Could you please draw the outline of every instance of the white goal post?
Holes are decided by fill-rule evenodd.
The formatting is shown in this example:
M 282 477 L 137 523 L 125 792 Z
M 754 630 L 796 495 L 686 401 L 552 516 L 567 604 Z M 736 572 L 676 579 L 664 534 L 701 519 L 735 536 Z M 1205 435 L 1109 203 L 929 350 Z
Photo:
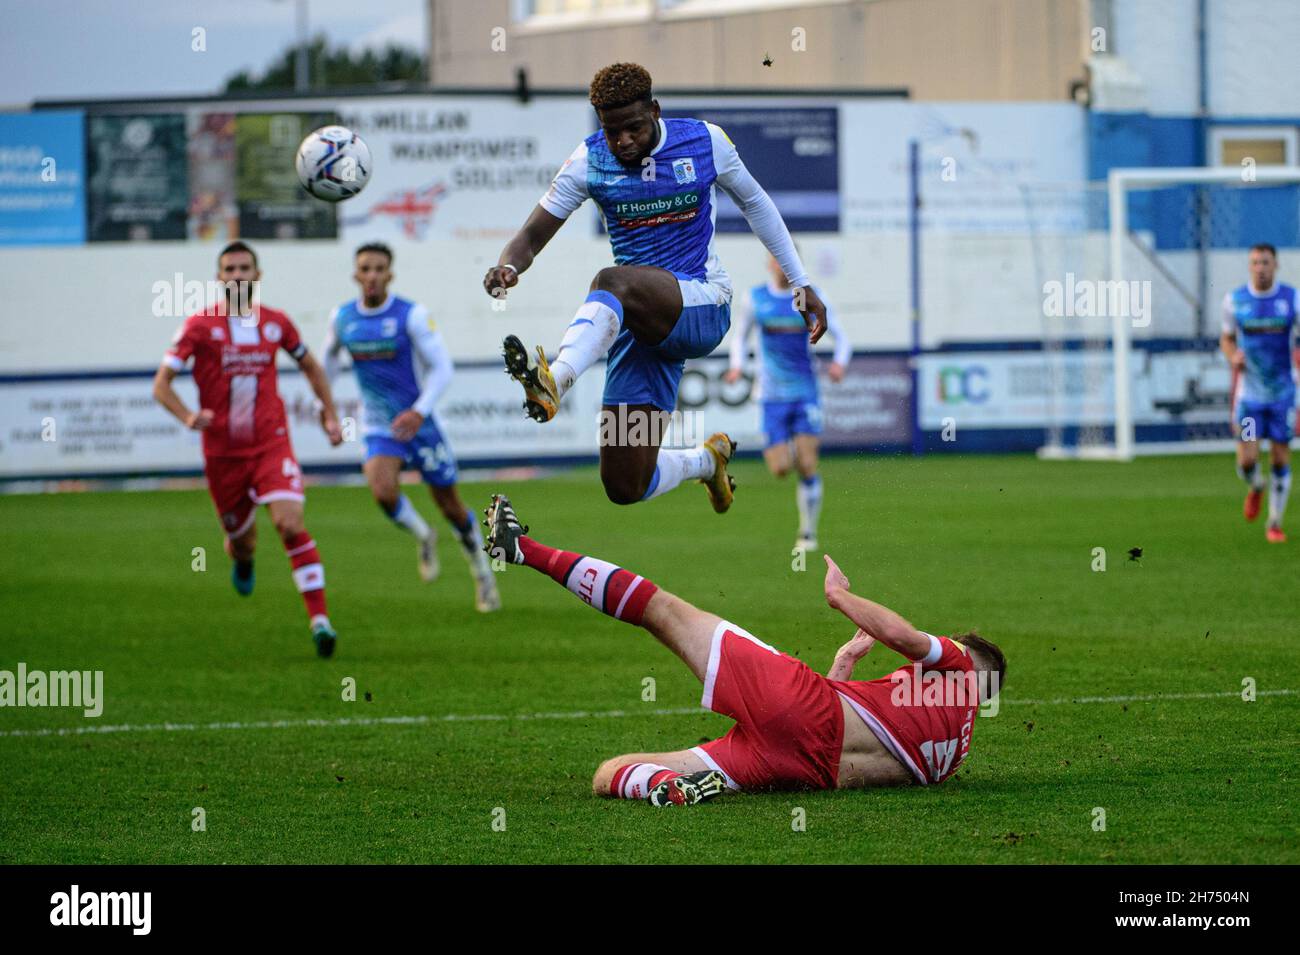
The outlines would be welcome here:
M 1300 250 L 1300 166 L 1248 166 L 1122 168 L 1109 170 L 1103 207 L 1098 183 L 1077 185 L 1073 200 L 1082 211 L 1080 227 L 1072 234 L 1036 234 L 1035 257 L 1047 263 L 1038 276 L 1074 282 L 1075 272 L 1097 288 L 1098 300 L 1109 292 L 1146 293 L 1141 317 L 1131 307 L 1104 309 L 1067 324 L 1045 325 L 1044 345 L 1048 366 L 1057 365 L 1055 393 L 1049 401 L 1057 417 L 1039 457 L 1130 461 L 1137 455 L 1218 450 L 1231 446 L 1227 409 L 1195 408 L 1205 374 L 1227 375 L 1227 367 L 1212 369 L 1211 339 L 1218 340 L 1219 302 L 1227 288 L 1246 281 L 1246 251 L 1254 241 L 1272 241 L 1285 265 L 1288 251 Z M 1164 406 L 1178 406 L 1174 419 L 1200 422 L 1180 429 L 1175 439 L 1138 439 L 1136 416 L 1148 414 L 1173 361 L 1160 362 L 1159 341 L 1146 342 L 1135 366 L 1134 329 L 1147 338 L 1183 338 L 1200 353 L 1179 355 L 1188 378 L 1177 383 L 1191 394 L 1182 404 L 1165 396 Z M 1103 414 L 1095 394 L 1110 385 Z M 1248 197 L 1248 190 L 1297 187 Z M 1135 196 L 1143 196 L 1141 210 L 1131 215 Z M 1160 248 L 1158 234 L 1176 248 Z

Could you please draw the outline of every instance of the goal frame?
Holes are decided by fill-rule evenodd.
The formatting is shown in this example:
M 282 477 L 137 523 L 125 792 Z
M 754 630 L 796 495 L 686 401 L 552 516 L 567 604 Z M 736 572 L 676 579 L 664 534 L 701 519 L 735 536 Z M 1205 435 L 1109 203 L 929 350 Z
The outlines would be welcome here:
M 1273 165 L 1250 167 L 1130 167 L 1110 169 L 1107 178 L 1108 234 L 1108 273 L 1112 281 L 1122 278 L 1124 254 L 1129 237 L 1127 196 L 1130 190 L 1160 186 L 1240 183 L 1246 186 L 1300 184 L 1300 166 Z M 1131 317 L 1117 314 L 1112 317 L 1111 329 L 1114 399 L 1114 439 L 1111 444 L 1080 448 L 1045 446 L 1039 449 L 1039 458 L 1130 461 L 1140 452 L 1136 441 L 1132 404 L 1131 358 L 1132 354 Z M 1203 442 L 1189 442 L 1173 447 L 1155 444 L 1139 449 L 1144 454 L 1204 451 Z

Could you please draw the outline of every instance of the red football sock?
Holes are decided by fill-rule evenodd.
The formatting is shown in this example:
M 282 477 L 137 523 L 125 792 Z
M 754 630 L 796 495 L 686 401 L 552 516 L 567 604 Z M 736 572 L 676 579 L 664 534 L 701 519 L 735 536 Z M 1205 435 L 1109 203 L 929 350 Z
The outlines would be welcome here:
M 611 780 L 609 792 L 613 798 L 644 799 L 652 788 L 664 780 L 676 777 L 682 774 L 657 764 L 647 763 L 633 763 L 621 767 L 617 770 Z
M 324 570 L 315 542 L 307 532 L 304 531 L 283 541 L 286 551 L 291 563 L 294 581 L 302 596 L 310 617 L 327 616 L 325 592 Z
M 526 565 L 547 574 L 597 610 L 633 625 L 640 626 L 645 608 L 658 588 L 650 581 L 602 560 L 545 546 L 525 536 L 520 538 L 520 546 Z

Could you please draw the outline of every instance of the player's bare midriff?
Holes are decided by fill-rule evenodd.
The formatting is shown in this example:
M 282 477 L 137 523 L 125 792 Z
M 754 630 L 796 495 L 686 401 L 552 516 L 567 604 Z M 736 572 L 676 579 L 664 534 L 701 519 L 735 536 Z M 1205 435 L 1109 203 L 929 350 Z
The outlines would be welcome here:
M 846 701 L 840 698 L 844 721 L 844 735 L 838 773 L 838 788 L 856 788 L 907 785 L 914 781 L 911 773 L 897 758 L 892 755 Z

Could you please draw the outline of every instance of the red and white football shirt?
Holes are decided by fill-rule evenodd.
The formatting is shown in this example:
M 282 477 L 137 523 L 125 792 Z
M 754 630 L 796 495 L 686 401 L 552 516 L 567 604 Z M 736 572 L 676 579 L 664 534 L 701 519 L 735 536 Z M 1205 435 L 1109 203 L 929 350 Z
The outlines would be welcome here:
M 276 355 L 281 347 L 297 361 L 307 351 L 296 328 L 285 313 L 259 305 L 251 316 L 229 316 L 216 305 L 187 318 L 164 357 L 165 364 L 179 372 L 191 358 L 201 406 L 214 412 L 214 422 L 202 432 L 204 454 L 209 457 L 243 457 L 257 454 L 269 446 L 288 440 L 287 419 L 277 386 Z
M 968 752 L 979 701 L 975 669 L 966 647 L 950 639 L 930 635 L 931 649 L 926 657 L 873 681 L 829 681 L 897 759 L 905 764 L 921 784 L 941 782 L 957 771 Z

